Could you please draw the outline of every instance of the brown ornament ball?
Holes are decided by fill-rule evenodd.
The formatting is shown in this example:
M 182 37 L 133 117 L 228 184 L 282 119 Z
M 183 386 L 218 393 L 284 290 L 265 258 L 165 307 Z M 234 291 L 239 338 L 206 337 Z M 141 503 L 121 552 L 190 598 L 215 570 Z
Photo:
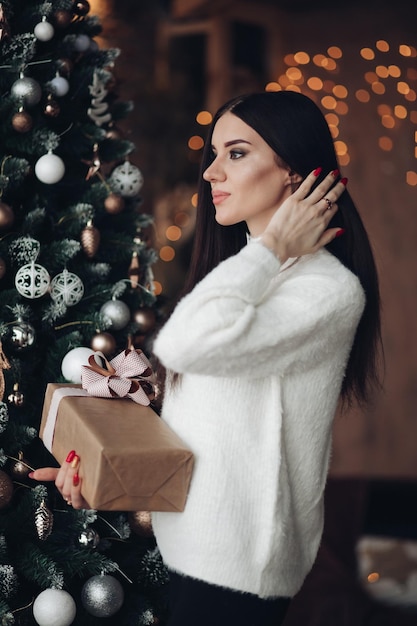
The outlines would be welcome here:
M 112 140 L 119 140 L 121 137 L 122 136 L 120 131 L 115 127 L 112 127 L 108 129 L 106 133 L 106 138 Z
M 48 98 L 47 102 L 44 109 L 44 114 L 48 117 L 54 118 L 58 116 L 60 114 L 61 110 L 59 105 L 56 101 L 51 98 Z
M 99 351 L 103 353 L 107 357 L 112 355 L 116 351 L 117 345 L 115 338 L 110 333 L 106 332 L 100 332 L 93 337 L 90 344 L 91 349 L 95 351 Z
M 129 526 L 134 533 L 142 537 L 153 537 L 153 531 L 152 524 L 151 513 L 146 511 L 139 511 L 137 512 L 128 512 L 128 518 Z
M 5 259 L 0 258 L 0 279 L 1 279 L 5 276 L 6 272 L 6 264 L 4 260 Z
M 11 479 L 7 473 L 1 470 L 0 471 L 0 509 L 5 508 L 10 502 L 13 495 L 13 484 Z
M 90 5 L 88 1 L 86 0 L 76 0 L 73 6 L 73 10 L 75 14 L 81 17 L 83 17 L 89 13 L 90 9 Z
M 12 126 L 15 131 L 20 133 L 24 133 L 28 132 L 32 129 L 33 125 L 33 120 L 29 113 L 25 111 L 19 111 L 13 116 L 12 121 Z
M 137 334 L 146 334 L 154 328 L 156 321 L 156 316 L 154 311 L 151 308 L 145 307 L 134 312 L 132 318 L 139 327 L 137 330 Z
M 119 195 L 114 193 L 110 193 L 107 197 L 104 202 L 104 206 L 107 213 L 112 214 L 117 214 L 123 211 L 125 206 L 125 202 L 123 198 Z
M 71 23 L 72 19 L 72 14 L 70 11 L 66 10 L 58 10 L 54 12 L 53 17 L 54 24 L 59 28 L 65 28 Z
M 4 230 L 9 229 L 13 225 L 14 221 L 14 215 L 13 211 L 10 206 L 5 203 L 0 201 L 0 230 Z

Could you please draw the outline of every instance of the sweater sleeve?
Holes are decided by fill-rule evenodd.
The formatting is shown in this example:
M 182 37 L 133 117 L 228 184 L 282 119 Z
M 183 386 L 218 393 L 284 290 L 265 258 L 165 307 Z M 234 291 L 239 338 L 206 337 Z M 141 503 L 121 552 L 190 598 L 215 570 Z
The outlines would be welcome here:
M 283 373 L 293 368 L 304 368 L 316 360 L 341 350 L 347 357 L 364 304 L 364 295 L 358 280 L 335 259 L 336 272 L 317 270 L 289 273 L 274 286 L 272 281 L 277 278 L 281 265 L 278 259 L 259 242 L 252 241 L 237 254 L 222 262 L 213 270 L 187 295 L 180 301 L 169 319 L 156 337 L 153 348 L 155 354 L 166 368 L 181 373 L 205 374 L 215 376 L 260 376 Z

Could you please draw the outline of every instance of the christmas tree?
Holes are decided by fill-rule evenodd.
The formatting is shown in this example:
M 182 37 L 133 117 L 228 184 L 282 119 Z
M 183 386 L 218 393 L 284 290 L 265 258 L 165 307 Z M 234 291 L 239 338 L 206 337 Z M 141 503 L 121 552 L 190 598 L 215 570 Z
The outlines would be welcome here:
M 140 170 L 129 161 L 135 147 L 124 135 L 117 123 L 127 117 L 133 105 L 119 100 L 113 67 L 119 51 L 114 49 L 102 50 L 96 40 L 102 29 L 87 0 L 4 0 L 0 5 L 0 464 L 0 624 L 26 624 L 55 625 L 111 623 L 146 625 L 163 623 L 165 572 L 153 536 L 148 512 L 122 512 L 76 511 L 63 500 L 53 484 L 34 482 L 28 475 L 32 469 L 56 463 L 39 438 L 39 428 L 46 387 L 49 382 L 77 383 L 82 362 L 98 349 L 110 360 L 124 349 L 147 350 L 158 312 L 151 267 L 156 259 L 149 234 L 153 219 L 141 211 L 140 192 L 142 181 Z

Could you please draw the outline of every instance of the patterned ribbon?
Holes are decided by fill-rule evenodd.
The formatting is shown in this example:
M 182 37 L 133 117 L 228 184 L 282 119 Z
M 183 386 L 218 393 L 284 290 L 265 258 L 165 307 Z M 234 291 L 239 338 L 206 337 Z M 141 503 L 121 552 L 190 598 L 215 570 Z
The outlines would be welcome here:
M 87 366 L 82 366 L 81 382 L 83 387 L 90 395 L 107 398 L 118 397 L 128 397 L 141 405 L 149 405 L 154 396 L 155 375 L 148 359 L 141 350 L 126 349 L 109 362 L 100 351 L 89 357 Z M 99 365 L 96 360 L 97 355 L 101 358 L 103 366 Z

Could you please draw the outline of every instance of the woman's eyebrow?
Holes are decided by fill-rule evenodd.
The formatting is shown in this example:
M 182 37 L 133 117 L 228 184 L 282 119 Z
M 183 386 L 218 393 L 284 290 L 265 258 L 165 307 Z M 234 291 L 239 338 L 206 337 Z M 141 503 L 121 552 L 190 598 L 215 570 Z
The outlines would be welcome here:
M 246 144 L 251 145 L 251 142 L 248 141 L 243 139 L 235 139 L 233 140 L 227 141 L 224 145 L 224 147 L 228 147 L 233 146 L 233 145 L 242 143 Z M 214 150 L 215 148 L 216 147 L 212 144 L 211 148 Z

